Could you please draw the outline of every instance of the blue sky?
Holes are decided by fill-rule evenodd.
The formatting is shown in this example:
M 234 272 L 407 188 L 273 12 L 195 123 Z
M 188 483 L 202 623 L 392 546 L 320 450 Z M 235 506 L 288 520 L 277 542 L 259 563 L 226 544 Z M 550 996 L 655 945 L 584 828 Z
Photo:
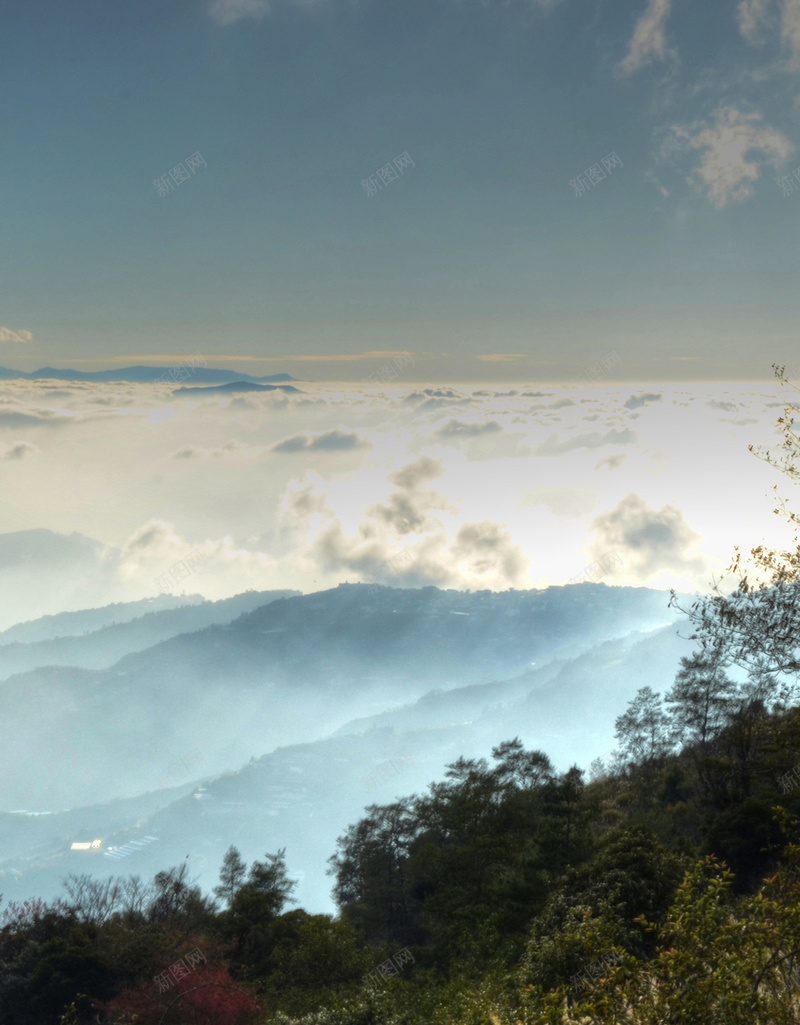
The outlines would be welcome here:
M 769 379 L 771 362 L 795 359 L 797 303 L 794 275 L 799 192 L 785 195 L 775 180 L 800 165 L 797 72 L 800 67 L 800 0 L 581 2 L 458 0 L 319 2 L 239 0 L 6 4 L 0 15 L 5 54 L 0 71 L 5 146 L 0 188 L 4 212 L 0 334 L 0 365 L 30 369 L 49 364 L 95 369 L 131 362 L 169 362 L 197 350 L 212 364 L 326 380 L 363 380 L 384 352 L 413 351 L 417 381 L 567 381 L 612 348 L 620 354 L 619 379 L 637 381 Z M 162 197 L 152 182 L 197 152 L 207 164 Z M 415 162 L 371 197 L 360 183 L 404 152 Z M 569 182 L 612 152 L 623 162 L 579 196 Z

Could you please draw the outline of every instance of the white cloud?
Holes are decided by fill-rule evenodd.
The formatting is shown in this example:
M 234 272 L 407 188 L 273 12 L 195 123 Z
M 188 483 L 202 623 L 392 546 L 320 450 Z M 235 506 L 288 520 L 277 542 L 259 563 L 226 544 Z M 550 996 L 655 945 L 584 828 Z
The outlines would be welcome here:
M 120 581 L 143 584 L 152 592 L 154 577 L 163 580 L 176 565 L 182 571 L 161 585 L 176 592 L 183 591 L 192 592 L 198 589 L 197 578 L 205 574 L 205 585 L 212 577 L 216 587 L 234 593 L 250 586 L 271 587 L 278 564 L 273 557 L 262 551 L 248 549 L 237 545 L 229 535 L 197 544 L 192 544 L 180 535 L 172 523 L 153 518 L 132 533 L 123 545 L 117 563 L 117 574 Z
M 397 490 L 390 494 L 385 504 L 379 503 L 367 509 L 367 515 L 377 521 L 390 527 L 400 535 L 434 529 L 440 526 L 439 521 L 429 516 L 430 510 L 456 511 L 448 500 L 433 489 L 426 489 L 423 485 L 444 475 L 444 466 L 441 461 L 423 456 L 389 476 L 389 481 L 397 486 Z
M 383 501 L 375 502 L 350 519 L 355 529 L 348 529 L 327 502 L 331 489 L 317 475 L 309 474 L 312 484 L 292 482 L 282 504 L 284 519 L 282 542 L 293 561 L 314 570 L 314 576 L 352 574 L 366 582 L 378 582 L 396 586 L 476 587 L 494 589 L 529 585 L 529 559 L 505 525 L 489 520 L 453 523 L 460 513 L 450 500 L 428 485 L 444 473 L 443 462 L 423 456 L 388 475 L 388 480 L 395 488 Z M 447 527 L 442 518 L 451 520 Z
M 782 12 L 782 19 L 781 32 L 783 40 L 788 42 L 795 54 L 800 54 L 800 0 L 784 0 Z
M 222 25 L 233 24 L 245 18 L 263 18 L 270 10 L 269 0 L 213 0 L 208 10 L 209 15 Z
M 22 330 L 16 332 L 6 327 L 0 327 L 0 342 L 6 342 L 27 343 L 33 340 L 33 335 L 30 331 Z
M 623 74 L 630 75 L 656 59 L 664 60 L 667 55 L 665 33 L 665 23 L 670 11 L 671 0 L 649 0 L 647 8 L 637 23 L 630 43 L 628 53 L 619 66 Z
M 750 44 L 759 42 L 760 30 L 766 27 L 775 28 L 777 19 L 769 17 L 772 0 L 741 0 L 737 9 L 737 18 L 741 34 Z M 796 55 L 800 55 L 800 0 L 780 0 L 780 30 L 782 39 Z
M 705 189 L 713 207 L 723 209 L 730 200 L 741 202 L 753 195 L 753 183 L 760 177 L 761 163 L 767 162 L 777 170 L 788 158 L 796 147 L 778 131 L 768 126 L 761 126 L 761 115 L 755 112 L 746 114 L 731 106 L 722 106 L 714 112 L 714 123 L 710 128 L 698 121 L 689 128 L 673 127 L 674 136 L 687 148 L 704 150 L 702 162 L 686 180 L 701 190 Z M 754 151 L 761 151 L 761 161 L 746 158 Z
M 681 511 L 670 503 L 657 510 L 650 508 L 638 494 L 630 493 L 611 510 L 596 517 L 591 524 L 595 539 L 590 546 L 591 558 L 600 559 L 610 551 L 618 553 L 624 565 L 613 572 L 629 579 L 633 576 L 642 582 L 651 582 L 658 573 L 666 573 L 674 577 L 689 577 L 693 581 L 706 583 L 709 575 L 708 564 L 702 556 L 692 551 L 701 543 L 702 537 L 687 524 Z
M 766 16 L 771 0 L 741 0 L 737 10 L 737 16 L 741 34 L 748 42 L 754 42 L 758 36 L 758 31 Z

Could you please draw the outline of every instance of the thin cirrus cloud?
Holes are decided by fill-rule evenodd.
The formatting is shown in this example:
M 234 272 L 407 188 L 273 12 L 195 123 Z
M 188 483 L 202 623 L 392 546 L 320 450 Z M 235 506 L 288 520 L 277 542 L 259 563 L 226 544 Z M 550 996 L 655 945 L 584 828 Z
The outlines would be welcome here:
M 283 440 L 272 447 L 271 451 L 275 453 L 290 454 L 300 452 L 341 452 L 352 451 L 369 448 L 370 444 L 356 434 L 335 429 L 313 437 L 303 434 L 298 434 Z
M 749 42 L 756 42 L 759 36 L 759 31 L 766 16 L 771 0 L 741 0 L 737 10 L 737 18 L 741 35 Z
M 526 354 L 504 353 L 488 353 L 475 356 L 474 358 L 480 362 L 499 363 L 511 363 L 520 361 L 529 358 Z
M 666 38 L 665 27 L 667 18 L 670 12 L 671 0 L 649 0 L 648 5 L 636 24 L 626 57 L 619 63 L 619 70 L 625 75 L 631 75 L 656 60 L 665 60 L 669 54 L 666 47 Z
M 796 147 L 779 131 L 761 123 L 763 117 L 757 112 L 744 113 L 731 105 L 718 107 L 714 112 L 712 124 L 697 121 L 690 126 L 673 126 L 670 145 L 676 149 L 703 151 L 701 162 L 686 179 L 705 195 L 716 209 L 723 209 L 730 201 L 741 202 L 751 197 L 763 163 L 768 163 L 777 170 L 784 164 Z
M 270 12 L 272 6 L 270 0 L 213 0 L 208 7 L 208 12 L 212 19 L 222 25 L 231 25 L 248 18 L 260 20 Z M 558 6 L 564 0 L 529 0 L 530 6 L 546 13 Z M 301 7 L 310 8 L 321 5 L 326 0 L 291 0 L 294 4 Z
M 800 0 L 784 0 L 782 10 L 782 19 L 781 32 L 783 40 L 789 44 L 795 55 L 800 54 Z
M 261 19 L 269 12 L 270 8 L 269 0 L 213 0 L 208 9 L 209 16 L 221 25 L 230 25 L 247 18 Z
M 612 429 L 603 434 L 599 432 L 593 432 L 576 436 L 560 442 L 557 435 L 552 435 L 539 445 L 534 454 L 538 456 L 559 456 L 571 451 L 583 448 L 591 450 L 614 444 L 634 444 L 638 436 L 631 430 L 616 430 Z
M 0 342 L 4 342 L 27 343 L 31 342 L 34 336 L 30 331 L 24 330 L 14 331 L 6 327 L 0 327 Z
M 741 35 L 748 43 L 757 43 L 763 40 L 762 29 L 770 26 L 770 20 L 775 25 L 775 19 L 769 19 L 774 0 L 741 0 L 737 10 L 737 19 Z M 782 39 L 796 55 L 800 54 L 800 0 L 780 0 L 780 30 Z

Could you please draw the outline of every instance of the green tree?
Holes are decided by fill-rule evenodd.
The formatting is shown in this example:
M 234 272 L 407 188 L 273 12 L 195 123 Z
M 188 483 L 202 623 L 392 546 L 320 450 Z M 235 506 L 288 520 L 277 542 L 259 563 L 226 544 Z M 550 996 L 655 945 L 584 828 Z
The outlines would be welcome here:
M 326 915 L 310 915 L 299 908 L 277 917 L 270 926 L 270 937 L 273 945 L 269 963 L 268 979 L 264 991 L 267 1001 L 293 1013 L 306 1013 L 335 1000 L 335 995 L 361 985 L 362 977 L 375 965 L 375 954 L 366 948 L 351 925 L 343 920 L 335 920 Z
M 635 763 L 641 766 L 650 766 L 661 761 L 675 747 L 675 739 L 670 718 L 662 708 L 662 698 L 648 686 L 638 689 L 636 696 L 630 703 L 625 713 L 615 720 L 615 736 L 620 746 L 620 754 L 631 764 Z
M 225 854 L 220 873 L 220 884 L 214 888 L 214 893 L 229 907 L 245 879 L 247 867 L 236 847 L 231 845 Z
M 245 978 L 265 977 L 269 969 L 269 959 L 275 942 L 270 932 L 270 925 L 281 913 L 286 903 L 295 901 L 290 895 L 298 883 L 289 879 L 285 859 L 285 849 L 281 849 L 275 854 L 267 854 L 264 861 L 253 863 L 245 883 L 240 886 L 233 898 L 228 909 L 219 916 L 219 927 L 222 935 L 232 943 L 231 961 Z
M 420 891 L 415 899 L 412 895 L 408 861 L 411 844 L 419 831 L 410 800 L 404 800 L 385 806 L 371 805 L 363 819 L 350 827 L 337 842 L 338 852 L 329 861 L 329 872 L 337 875 L 333 894 L 343 915 L 356 926 L 369 942 L 413 942 L 418 924 L 414 912 L 418 910 L 423 895 Z

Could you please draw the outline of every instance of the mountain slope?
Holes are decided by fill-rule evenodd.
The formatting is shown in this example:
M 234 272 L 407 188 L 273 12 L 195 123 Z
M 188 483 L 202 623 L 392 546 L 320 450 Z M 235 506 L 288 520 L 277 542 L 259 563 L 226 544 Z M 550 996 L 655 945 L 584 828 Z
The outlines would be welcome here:
M 111 625 L 125 623 L 144 616 L 148 613 L 203 603 L 207 600 L 200 595 L 177 596 L 163 592 L 157 596 L 134 602 L 113 603 L 99 608 L 92 608 L 49 615 L 19 623 L 0 632 L 0 646 L 15 643 L 26 645 L 57 638 L 76 637 Z
M 671 685 L 681 656 L 687 653 L 688 644 L 671 625 L 644 635 L 638 633 L 599 644 L 579 656 L 538 667 L 515 679 L 427 694 L 403 708 L 386 711 L 368 721 L 351 722 L 331 736 L 312 743 L 284 746 L 239 769 L 176 793 L 153 795 L 149 810 L 128 800 L 58 816 L 29 818 L 16 826 L 14 853 L 0 846 L 0 889 L 15 899 L 28 893 L 57 893 L 59 876 L 71 870 L 103 875 L 138 873 L 147 876 L 188 859 L 206 890 L 214 886 L 224 851 L 234 842 L 249 861 L 285 845 L 290 872 L 301 879 L 298 895 L 308 910 L 331 910 L 325 865 L 345 827 L 360 817 L 366 805 L 425 790 L 429 782 L 443 777 L 445 766 L 459 757 L 489 757 L 492 746 L 518 735 L 528 748 L 542 748 L 562 772 L 573 762 L 587 769 L 590 762 L 613 746 L 614 721 L 641 685 L 664 691 Z M 71 840 L 103 839 L 101 852 L 73 852 L 68 848 Z M 108 846 L 125 847 L 119 860 L 102 855 Z M 146 846 L 124 846 L 149 835 L 157 838 Z M 68 831 L 80 820 L 83 832 Z
M 175 608 L 152 611 L 126 622 L 111 623 L 83 636 L 60 636 L 30 643 L 2 643 L 5 635 L 0 635 L 0 682 L 14 674 L 26 672 L 41 667 L 58 665 L 94 669 L 108 668 L 126 655 L 149 647 L 183 633 L 192 633 L 212 625 L 227 623 L 241 615 L 277 599 L 299 595 L 297 591 L 252 591 L 215 602 L 199 599 Z M 83 613 L 70 613 L 48 619 L 58 620 L 61 628 L 91 621 L 91 616 Z M 34 632 L 39 620 L 29 624 L 20 624 Z M 146 609 L 148 602 L 129 604 Z M 49 629 L 59 629 L 55 624 L 49 624 Z M 106 610 L 88 610 L 89 614 Z M 173 604 L 181 599 L 173 599 Z
M 140 383 L 158 382 L 171 367 L 139 365 L 102 371 L 81 371 L 64 368 L 45 367 L 31 372 L 26 372 L 0 367 L 0 379 L 5 380 L 21 379 L 28 380 L 54 379 L 68 381 L 90 381 L 103 382 L 126 381 Z M 267 382 L 284 382 L 296 379 L 286 373 L 257 377 L 237 371 L 203 367 L 195 367 L 186 372 L 194 381 L 211 384 L 238 381 Z
M 323 737 L 350 721 L 416 700 L 431 689 L 450 689 L 521 675 L 533 662 L 574 655 L 599 642 L 672 621 L 664 592 L 586 584 L 540 591 L 467 593 L 426 588 L 419 590 L 344 585 L 329 591 L 274 601 L 230 623 L 179 636 L 127 656 L 106 670 L 49 667 L 11 677 L 0 686 L 0 795 L 5 807 L 50 810 L 134 795 L 149 786 L 157 769 L 198 746 L 204 751 L 206 772 L 217 773 L 240 764 L 242 748 L 255 752 Z M 36 751 L 36 763 L 23 775 L 17 770 Z

